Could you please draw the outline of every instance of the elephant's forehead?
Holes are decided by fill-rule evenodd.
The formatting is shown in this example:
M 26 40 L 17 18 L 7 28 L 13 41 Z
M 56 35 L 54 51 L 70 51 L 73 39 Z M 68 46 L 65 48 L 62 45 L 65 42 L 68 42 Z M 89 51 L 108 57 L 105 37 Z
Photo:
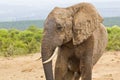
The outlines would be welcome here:
M 53 14 L 55 18 L 60 18 L 58 19 L 63 18 L 61 19 L 66 18 L 67 18 L 69 15 L 70 17 L 69 12 L 67 9 L 63 8 L 54 8 L 52 12 L 52 14 Z
M 54 8 L 53 10 L 53 14 L 60 15 L 62 15 L 66 13 L 68 11 L 66 9 L 62 8 Z

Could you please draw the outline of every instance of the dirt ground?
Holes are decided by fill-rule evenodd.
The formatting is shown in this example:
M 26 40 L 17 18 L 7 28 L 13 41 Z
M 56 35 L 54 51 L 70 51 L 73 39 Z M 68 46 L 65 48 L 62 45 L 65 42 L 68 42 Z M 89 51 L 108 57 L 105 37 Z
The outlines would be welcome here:
M 41 56 L 39 55 L 41 54 L 37 53 L 32 55 L 26 56 L 12 58 L 10 57 L 8 58 L 0 57 L 0 80 L 45 80 L 45 79 L 42 66 L 41 61 L 42 60 L 35 60 L 37 59 Z M 93 71 L 93 80 L 120 80 L 120 52 L 105 52 L 104 54 L 96 65 L 94 66 Z M 55 60 L 54 61 L 55 63 Z

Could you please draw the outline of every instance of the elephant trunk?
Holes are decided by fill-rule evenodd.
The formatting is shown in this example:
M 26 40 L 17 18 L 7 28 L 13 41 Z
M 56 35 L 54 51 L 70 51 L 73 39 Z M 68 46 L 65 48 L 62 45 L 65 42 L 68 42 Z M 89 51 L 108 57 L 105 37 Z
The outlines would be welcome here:
M 44 64 L 44 62 L 50 58 L 54 52 L 55 48 L 56 47 L 54 47 L 49 43 L 48 42 L 48 41 L 43 40 L 42 43 L 41 52 L 43 65 L 45 75 L 46 79 L 47 80 L 53 80 L 53 74 L 52 65 L 52 61 L 50 61 Z

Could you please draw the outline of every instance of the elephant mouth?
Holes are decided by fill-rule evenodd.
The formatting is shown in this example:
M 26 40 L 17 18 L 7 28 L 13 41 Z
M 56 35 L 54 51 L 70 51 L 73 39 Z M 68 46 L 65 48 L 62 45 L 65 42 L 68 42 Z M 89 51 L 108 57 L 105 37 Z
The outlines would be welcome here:
M 57 55 L 58 51 L 58 48 L 60 47 L 56 47 L 53 52 L 52 56 L 50 58 L 43 62 L 43 64 L 46 64 L 53 60 L 53 58 Z

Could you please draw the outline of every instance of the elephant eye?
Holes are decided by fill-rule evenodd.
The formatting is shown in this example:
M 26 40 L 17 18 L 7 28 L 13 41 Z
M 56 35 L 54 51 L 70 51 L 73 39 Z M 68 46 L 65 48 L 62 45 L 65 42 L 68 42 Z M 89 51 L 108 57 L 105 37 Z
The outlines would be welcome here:
M 57 30 L 62 30 L 63 28 L 59 23 L 57 26 Z

